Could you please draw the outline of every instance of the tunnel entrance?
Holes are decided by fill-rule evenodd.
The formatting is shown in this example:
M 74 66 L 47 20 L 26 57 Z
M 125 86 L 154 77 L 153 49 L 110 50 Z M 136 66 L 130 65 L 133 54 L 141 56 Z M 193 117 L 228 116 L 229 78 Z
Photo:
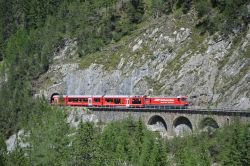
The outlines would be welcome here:
M 193 129 L 192 126 L 192 125 L 189 119 L 185 117 L 181 116 L 182 117 L 179 117 L 175 119 L 173 124 L 174 128 L 174 130 L 177 136 L 182 136 L 186 135 L 191 134 Z
M 150 130 L 157 131 L 167 132 L 167 125 L 165 121 L 162 117 L 158 115 L 155 115 L 151 117 L 148 122 L 148 125 L 150 125 L 152 129 Z
M 219 126 L 217 122 L 212 118 L 210 117 L 206 117 L 208 118 L 205 118 L 200 122 L 199 127 L 201 131 L 209 131 L 214 130 L 218 128 L 219 128 Z
M 59 93 L 53 93 L 50 98 L 50 103 L 54 102 L 53 101 L 53 96 L 59 95 Z

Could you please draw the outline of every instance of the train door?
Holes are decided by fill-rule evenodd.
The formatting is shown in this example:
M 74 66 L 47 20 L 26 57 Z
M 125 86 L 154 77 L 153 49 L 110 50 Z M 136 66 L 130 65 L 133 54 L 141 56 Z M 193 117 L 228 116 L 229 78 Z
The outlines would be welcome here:
M 126 107 L 129 107 L 129 98 L 127 98 L 126 101 Z
M 88 98 L 88 106 L 92 106 L 92 98 Z
M 178 105 L 180 102 L 181 98 L 178 96 L 177 95 Z

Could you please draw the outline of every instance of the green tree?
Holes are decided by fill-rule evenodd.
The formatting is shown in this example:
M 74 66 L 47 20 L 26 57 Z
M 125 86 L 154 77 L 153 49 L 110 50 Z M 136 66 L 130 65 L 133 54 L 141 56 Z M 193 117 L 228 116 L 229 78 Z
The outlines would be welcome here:
M 0 165 L 4 166 L 6 163 L 6 158 L 7 148 L 3 137 L 1 133 L 0 135 Z
M 233 125 L 226 128 L 222 131 L 221 135 L 223 139 L 221 141 L 222 146 L 220 152 L 220 157 L 222 161 L 223 165 L 248 165 L 250 164 L 249 155 L 250 154 L 249 149 L 250 151 L 249 144 L 249 134 L 248 127 L 239 123 L 240 122 L 235 122 L 237 123 Z
M 131 0 L 129 4 L 128 2 L 128 14 L 129 18 L 132 23 L 138 23 L 142 21 L 144 13 L 145 13 L 145 12 L 144 8 L 145 9 L 143 0 Z
M 154 147 L 154 138 L 150 132 L 147 132 L 146 131 L 145 136 L 142 148 L 142 152 L 139 160 L 139 164 L 137 165 L 144 166 L 150 166 L 150 164 L 149 160 L 152 154 L 152 151 Z
M 154 16 L 155 17 L 159 17 L 165 13 L 168 13 L 172 11 L 171 1 L 161 0 L 153 0 L 152 3 L 152 9 Z
M 196 9 L 198 13 L 198 16 L 201 17 L 205 15 L 209 14 L 210 10 L 211 12 L 211 6 L 212 8 L 210 1 L 206 0 L 198 0 L 195 4 Z
M 176 7 L 178 8 L 182 8 L 183 13 L 185 14 L 190 10 L 192 3 L 191 4 L 192 0 L 177 0 L 176 3 Z
M 95 140 L 95 130 L 93 124 L 94 123 L 87 122 L 83 123 L 82 121 L 80 124 L 79 130 L 78 128 L 76 135 L 76 138 L 72 144 L 74 150 L 73 153 L 73 157 L 75 161 L 74 165 L 85 165 L 87 166 L 92 165 L 94 164 L 94 160 L 96 156 L 96 150 L 95 145 L 96 147 Z
M 26 155 L 27 154 L 30 164 L 34 163 L 37 165 L 65 165 L 68 161 L 69 156 L 70 138 L 69 136 L 70 132 L 69 127 L 65 120 L 65 113 L 61 110 L 56 109 L 52 109 L 43 101 L 37 101 L 37 103 L 34 107 L 34 112 L 30 115 L 31 117 L 27 126 L 28 135 L 22 139 L 30 144 L 25 150 Z
M 8 137 L 10 133 L 16 128 L 16 123 L 22 120 L 18 117 L 21 115 L 27 115 L 29 112 L 30 100 L 30 92 L 29 90 L 30 86 L 28 74 L 29 74 L 30 70 L 26 67 L 29 66 L 28 59 L 29 50 L 28 45 L 29 47 L 29 42 L 28 37 L 26 32 L 20 29 L 17 33 L 10 38 L 7 43 L 5 63 L 5 73 L 6 71 L 8 76 L 7 82 L 4 82 L 0 90 L 0 95 L 1 99 L 0 104 L 1 110 L 3 111 L 0 115 L 0 119 L 7 122 L 6 124 L 0 123 L 1 127 L 3 133 L 7 132 L 6 134 Z
M 8 153 L 6 165 L 14 166 L 16 165 L 21 166 L 25 166 L 29 165 L 23 149 L 18 145 L 17 145 L 16 149 L 12 152 L 9 155 Z
M 167 157 L 167 153 L 165 144 L 161 141 L 163 140 L 157 139 L 154 143 L 153 149 L 149 160 L 150 165 L 163 166 L 168 165 Z

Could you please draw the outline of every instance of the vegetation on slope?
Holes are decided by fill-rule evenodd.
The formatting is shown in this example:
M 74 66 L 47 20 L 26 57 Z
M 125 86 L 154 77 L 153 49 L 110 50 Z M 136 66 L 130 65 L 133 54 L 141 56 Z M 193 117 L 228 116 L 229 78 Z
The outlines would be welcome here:
M 44 141 L 58 141 L 59 145 L 57 146 L 50 142 L 44 142 L 40 148 L 45 149 L 40 152 L 33 148 L 38 148 L 38 145 L 31 148 L 24 152 L 20 147 L 8 156 L 7 162 L 27 163 L 38 163 L 45 162 L 49 165 L 51 161 L 61 155 L 66 157 L 58 163 L 68 162 L 68 158 L 70 150 L 63 150 L 68 143 L 66 135 L 60 137 L 50 138 L 51 132 L 58 129 L 58 137 L 63 130 L 70 133 L 68 126 L 55 123 L 46 125 L 59 120 L 65 115 L 50 116 L 45 112 L 51 109 L 42 102 L 33 98 L 34 93 L 32 88 L 33 84 L 33 80 L 37 79 L 41 74 L 47 71 L 52 60 L 53 54 L 59 50 L 64 45 L 66 40 L 72 40 L 77 41 L 79 58 L 101 50 L 107 44 L 119 41 L 121 38 L 130 34 L 137 28 L 138 24 L 150 18 L 172 13 L 177 9 L 182 10 L 184 14 L 191 10 L 197 10 L 200 19 L 196 26 L 199 29 L 212 33 L 219 31 L 225 35 L 239 31 L 244 31 L 249 23 L 249 14 L 247 11 L 247 0 L 223 0 L 219 1 L 213 0 L 131 0 L 127 1 L 119 0 L 103 0 L 97 1 L 87 0 L 83 1 L 55 0 L 40 1 L 36 0 L 27 1 L 23 0 L 16 0 L 10 1 L 4 0 L 0 0 L 0 58 L 1 64 L 0 68 L 1 72 L 0 105 L 0 133 L 5 138 L 16 132 L 17 130 L 26 126 L 35 127 L 29 129 L 34 133 L 44 131 L 48 132 L 48 137 L 50 140 L 35 137 L 32 133 L 30 138 L 34 140 L 34 144 Z M 120 152 L 116 153 L 121 155 L 110 161 L 106 158 L 102 160 L 115 164 L 123 161 L 135 163 L 134 155 L 129 157 L 123 158 L 124 153 L 131 154 L 148 156 L 148 152 L 143 152 L 141 148 L 135 152 L 127 152 L 131 148 L 120 146 Z M 1 146 L 0 155 L 1 163 L 5 157 L 5 147 Z M 155 147 L 154 153 L 161 151 L 160 147 Z M 56 148 L 60 149 L 63 145 L 62 151 L 54 152 Z M 49 151 L 51 152 L 50 157 L 44 153 Z M 36 121 L 40 125 L 31 125 Z M 159 161 L 153 158 L 150 162 Z M 27 152 L 30 157 L 24 157 Z M 155 139 L 145 141 L 152 142 Z M 163 142 L 157 142 L 155 146 Z M 84 156 L 88 159 L 92 156 Z M 131 143 L 136 144 L 133 140 Z M 47 122 L 43 121 L 47 118 Z
M 0 30 L 0 36 L 1 44 L 0 53 L 5 65 L 1 76 L 7 81 L 2 83 L 0 91 L 0 108 L 1 112 L 0 117 L 0 130 L 5 136 L 9 136 L 17 128 L 16 124 L 20 120 L 24 122 L 32 110 L 32 106 L 35 101 L 31 98 L 34 93 L 32 90 L 32 80 L 36 79 L 43 73 L 47 71 L 54 52 L 61 48 L 66 40 L 76 40 L 79 47 L 79 56 L 99 50 L 106 44 L 118 40 L 123 36 L 128 34 L 135 28 L 136 24 L 142 21 L 142 16 L 144 12 L 142 5 L 142 1 L 129 1 L 121 4 L 113 0 L 99 1 L 77 1 L 73 2 L 67 1 L 39 1 L 35 0 L 31 1 L 17 1 L 16 3 L 3 0 L 0 0 L 1 5 Z
M 147 130 L 145 125 L 140 121 L 133 121 L 129 118 L 122 121 L 111 122 L 104 128 L 89 122 L 80 122 L 78 129 L 70 128 L 68 123 L 65 120 L 66 112 L 54 108 L 52 109 L 42 102 L 40 109 L 44 112 L 35 112 L 31 114 L 32 119 L 26 127 L 26 133 L 21 140 L 28 142 L 28 146 L 21 148 L 17 142 L 17 149 L 7 154 L 6 147 L 1 138 L 0 142 L 0 161 L 1 165 L 89 165 L 140 165 L 144 166 L 163 165 L 209 165 L 216 163 L 224 165 L 250 165 L 250 146 L 249 141 L 250 137 L 249 126 L 238 123 L 224 127 L 215 131 L 205 132 L 196 135 L 192 135 L 185 137 L 178 137 L 171 140 L 164 140 L 156 133 Z
M 249 17 L 246 7 L 247 0 L 214 1 L 204 0 L 174 0 L 169 1 L 159 0 L 154 1 L 148 0 L 138 0 L 122 1 L 116 0 L 94 1 L 76 1 L 72 2 L 67 0 L 61 1 L 52 0 L 46 1 L 39 1 L 35 0 L 29 1 L 11 1 L 1 0 L 0 21 L 0 59 L 4 61 L 4 65 L 1 63 L 3 70 L 2 75 L 7 81 L 2 84 L 0 92 L 1 101 L 0 106 L 1 131 L 7 137 L 13 130 L 20 119 L 27 118 L 34 102 L 31 98 L 34 92 L 32 90 L 32 80 L 37 78 L 43 73 L 47 71 L 54 52 L 58 49 L 63 46 L 64 42 L 69 39 L 77 41 L 79 50 L 78 53 L 80 57 L 99 50 L 108 43 L 118 41 L 123 36 L 128 35 L 136 28 L 137 24 L 150 17 L 159 17 L 164 14 L 168 14 L 179 8 L 185 13 L 193 7 L 197 10 L 201 19 L 196 27 L 212 32 L 219 30 L 226 34 L 238 30 L 244 30 Z

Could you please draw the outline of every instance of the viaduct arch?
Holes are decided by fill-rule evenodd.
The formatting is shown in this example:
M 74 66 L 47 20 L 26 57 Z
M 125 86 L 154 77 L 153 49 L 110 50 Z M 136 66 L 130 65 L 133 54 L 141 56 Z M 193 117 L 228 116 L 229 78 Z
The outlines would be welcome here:
M 214 128 L 215 129 L 219 128 L 219 126 L 217 122 L 217 121 L 210 117 L 206 117 L 200 121 L 199 124 L 199 129 L 203 130 L 204 129 L 209 127 L 210 128 Z
M 165 111 L 159 110 L 152 110 L 132 109 L 134 108 L 128 109 L 123 109 L 115 108 L 117 109 L 107 108 L 87 108 L 93 111 L 90 112 L 99 120 L 103 122 L 107 122 L 124 119 L 130 117 L 135 120 L 141 119 L 146 125 L 159 125 L 164 127 L 166 133 L 165 135 L 171 136 L 182 135 L 182 127 L 186 128 L 189 133 L 198 132 L 202 131 L 207 128 L 211 128 L 216 129 L 221 127 L 225 125 L 231 124 L 236 119 L 240 120 L 240 122 L 245 123 L 250 123 L 250 112 L 243 112 L 241 113 L 237 112 L 233 112 L 227 111 L 229 112 L 221 111 L 222 112 L 217 111 L 211 112 L 211 110 L 206 111 L 202 110 L 203 111 L 195 110 L 176 110 L 170 111 L 172 110 Z M 71 111 L 79 112 L 84 110 L 82 107 L 66 107 Z
M 192 124 L 188 118 L 184 116 L 180 116 L 178 117 L 173 121 L 173 125 L 175 133 L 178 136 L 180 136 L 192 133 L 193 128 Z
M 168 127 L 166 121 L 161 116 L 157 115 L 153 115 L 148 121 L 147 125 L 159 125 L 164 126 L 164 127 L 167 133 L 168 130 Z

